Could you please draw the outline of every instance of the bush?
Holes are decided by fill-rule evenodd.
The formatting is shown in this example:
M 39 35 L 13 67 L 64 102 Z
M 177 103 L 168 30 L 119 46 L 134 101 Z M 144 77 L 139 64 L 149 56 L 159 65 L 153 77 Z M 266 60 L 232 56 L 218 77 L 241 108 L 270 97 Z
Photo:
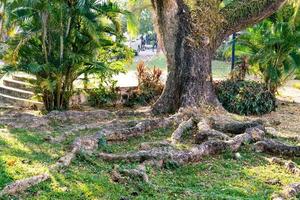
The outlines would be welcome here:
M 156 100 L 161 94 L 164 88 L 163 84 L 160 79 L 161 79 L 162 71 L 159 69 L 154 67 L 152 70 L 146 67 L 144 63 L 145 62 L 140 62 L 137 67 L 138 84 L 138 88 L 130 94 L 128 101 L 124 104 L 127 106 L 142 105 L 144 106 L 149 104 Z
M 116 105 L 119 95 L 117 91 L 116 90 L 115 83 L 113 83 L 112 86 L 108 87 L 104 85 L 99 84 L 101 85 L 97 88 L 93 89 L 87 91 L 88 95 L 88 101 L 91 106 L 96 107 L 101 107 L 112 106 Z
M 216 83 L 216 93 L 218 97 L 224 108 L 230 112 L 243 115 L 260 115 L 268 113 L 275 110 L 276 104 L 276 99 L 274 95 L 269 91 L 267 89 L 264 85 L 254 81 L 236 81 L 229 80 Z

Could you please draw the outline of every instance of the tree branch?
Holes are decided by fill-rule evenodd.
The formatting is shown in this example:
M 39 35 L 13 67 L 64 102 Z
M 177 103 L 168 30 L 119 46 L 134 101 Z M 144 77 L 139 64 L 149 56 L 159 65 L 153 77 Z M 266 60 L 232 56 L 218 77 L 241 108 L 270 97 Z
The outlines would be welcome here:
M 264 19 L 268 17 L 278 10 L 287 0 L 234 0 L 227 5 L 220 11 L 224 18 L 224 21 L 222 26 L 223 32 L 225 38 L 232 34 L 232 33 L 240 31 L 254 24 L 258 23 Z

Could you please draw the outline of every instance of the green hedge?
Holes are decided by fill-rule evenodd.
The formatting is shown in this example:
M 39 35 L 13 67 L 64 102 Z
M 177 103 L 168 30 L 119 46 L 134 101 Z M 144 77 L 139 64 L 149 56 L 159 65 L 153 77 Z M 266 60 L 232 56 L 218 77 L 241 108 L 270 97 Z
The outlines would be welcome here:
M 219 82 L 215 84 L 216 89 L 216 93 L 218 97 L 224 108 L 230 112 L 242 115 L 260 115 L 264 114 L 269 113 L 275 110 L 276 104 L 276 99 L 273 93 L 269 92 L 264 85 L 254 81 L 237 81 L 227 80 L 225 81 Z
M 88 101 L 91 106 L 95 107 L 99 107 L 114 106 L 119 97 L 117 92 L 110 88 L 103 87 L 99 87 L 99 88 L 92 89 L 88 91 L 87 90 L 88 96 Z

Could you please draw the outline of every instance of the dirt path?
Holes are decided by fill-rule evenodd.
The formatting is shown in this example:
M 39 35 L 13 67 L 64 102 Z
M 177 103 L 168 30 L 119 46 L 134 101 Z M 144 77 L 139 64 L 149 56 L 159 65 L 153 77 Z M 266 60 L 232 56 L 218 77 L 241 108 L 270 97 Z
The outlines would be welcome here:
M 300 143 L 300 103 L 290 102 L 286 102 L 280 101 L 277 109 L 276 112 L 273 112 L 262 117 L 264 119 L 268 119 L 276 129 L 278 132 L 278 136 L 286 138 L 299 138 L 297 139 Z

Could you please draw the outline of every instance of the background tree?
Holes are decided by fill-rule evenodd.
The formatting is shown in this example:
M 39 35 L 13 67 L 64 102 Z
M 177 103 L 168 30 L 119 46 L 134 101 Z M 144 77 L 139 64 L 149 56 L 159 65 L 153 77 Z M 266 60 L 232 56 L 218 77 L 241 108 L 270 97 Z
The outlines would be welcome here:
M 23 71 L 36 76 L 36 93 L 41 94 L 46 110 L 58 110 L 67 109 L 69 104 L 69 100 L 73 93 L 73 83 L 77 78 L 83 74 L 100 74 L 106 76 L 121 71 L 120 62 L 125 61 L 129 55 L 129 50 L 122 45 L 122 35 L 119 20 L 120 13 L 127 14 L 127 12 L 122 10 L 115 4 L 108 1 L 103 2 L 95 0 L 85 1 L 78 0 L 74 1 L 66 0 L 44 1 L 46 0 L 30 1 L 19 1 L 17 0 L 12 2 L 15 9 L 11 11 L 12 23 L 16 23 L 20 27 L 20 31 L 8 41 L 9 49 L 3 57 L 7 64 L 6 70 L 15 71 Z
M 281 11 L 276 13 L 266 20 L 252 28 L 250 28 L 237 39 L 237 52 L 240 57 L 248 57 L 251 65 L 251 69 L 255 74 L 259 74 L 270 92 L 275 93 L 280 86 L 292 77 L 296 69 L 300 67 L 300 33 L 299 8 L 298 6 L 299 2 L 292 1 L 284 7 Z
M 272 14 L 284 4 L 286 0 L 234 0 L 223 2 L 219 0 L 152 0 L 153 7 L 156 14 L 158 28 L 161 40 L 163 41 L 168 63 L 168 76 L 165 88 L 163 93 L 159 100 L 154 104 L 154 111 L 161 113 L 177 111 L 181 107 L 198 106 L 201 104 L 207 104 L 220 105 L 214 92 L 212 81 L 211 62 L 216 49 L 219 47 L 223 40 L 233 33 L 244 29 L 261 21 Z

